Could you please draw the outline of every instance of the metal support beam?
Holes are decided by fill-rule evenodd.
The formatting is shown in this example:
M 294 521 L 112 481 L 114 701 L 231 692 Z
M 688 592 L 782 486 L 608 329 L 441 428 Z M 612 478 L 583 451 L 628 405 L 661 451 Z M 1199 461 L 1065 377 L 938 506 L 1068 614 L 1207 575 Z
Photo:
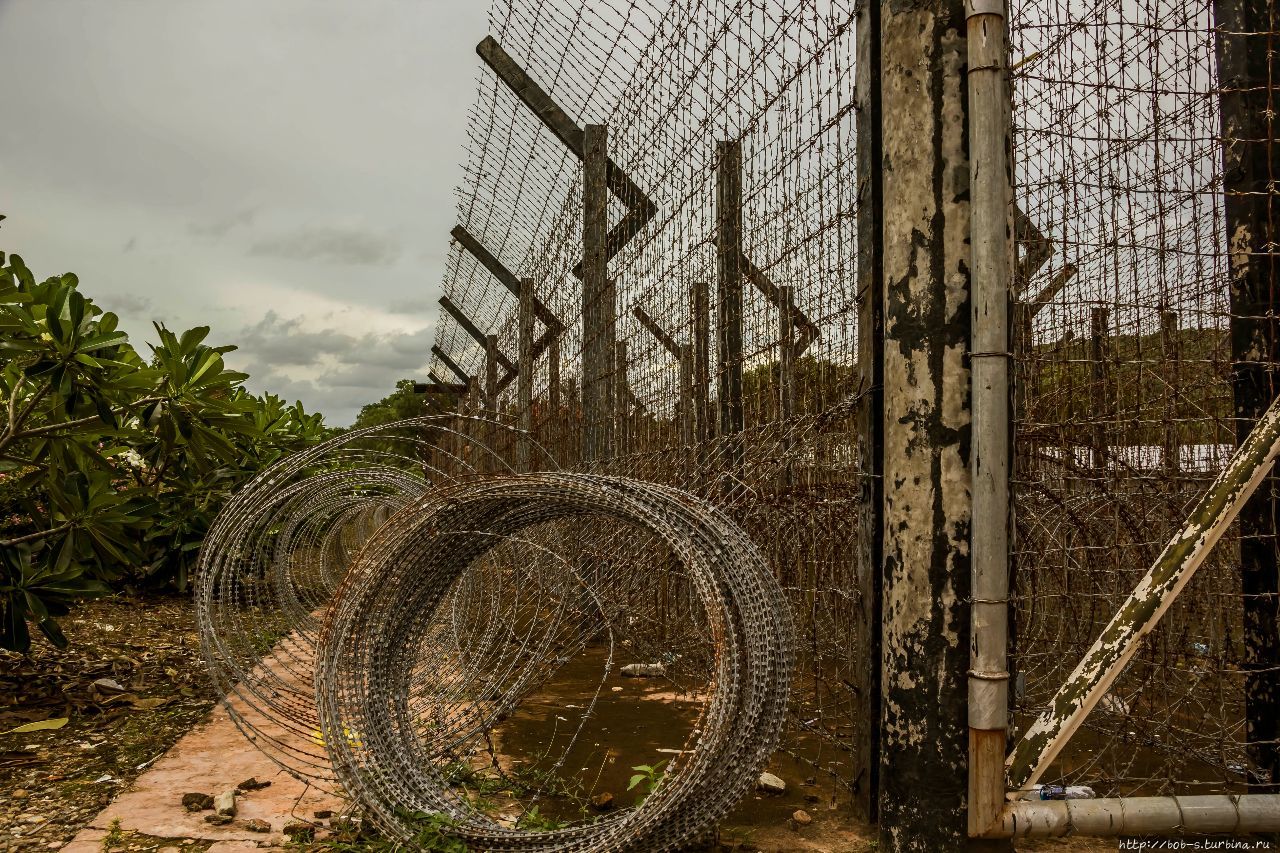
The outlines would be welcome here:
M 1179 317 L 1176 311 L 1165 310 L 1160 312 L 1161 348 L 1162 363 L 1165 376 L 1165 394 L 1164 431 L 1162 453 L 1162 465 L 1166 473 L 1172 475 L 1181 469 L 1181 447 L 1178 425 L 1178 390 L 1181 386 L 1180 377 L 1180 350 L 1178 338 L 1179 326 Z
M 616 297 L 613 282 L 608 278 L 605 245 L 608 208 L 608 195 L 605 179 L 608 139 L 606 126 L 587 125 L 584 136 L 583 206 L 583 259 L 582 309 L 583 337 L 581 373 L 583 415 L 582 460 L 588 464 L 608 459 L 613 447 L 614 389 L 609 377 L 614 367 L 616 333 Z
M 517 298 L 521 298 L 521 281 L 460 224 L 451 231 L 451 237 L 464 248 L 502 284 Z M 557 334 L 563 332 L 565 324 L 534 294 L 532 304 L 532 313 L 547 330 L 553 330 Z
M 573 154 L 585 161 L 587 145 L 586 134 L 532 77 L 491 37 L 486 37 L 477 47 L 477 54 L 512 91 Z M 625 172 L 610 159 L 606 158 L 604 180 L 607 187 L 627 208 L 627 212 L 604 239 L 606 260 L 613 257 L 656 213 L 656 206 Z M 577 278 L 583 278 L 584 268 L 581 262 L 572 271 Z
M 643 328 L 647 331 L 672 355 L 678 359 L 681 355 L 682 348 L 669 333 L 664 330 L 640 305 L 633 306 L 632 312 Z
M 680 391 L 678 415 L 679 425 L 679 438 L 681 446 L 688 447 L 694 444 L 695 440 L 694 386 L 694 356 L 692 344 L 682 348 L 679 361 Z
M 1099 703 L 1138 648 L 1198 570 L 1202 562 L 1272 470 L 1280 447 L 1280 399 L 1274 401 L 1194 508 L 1180 531 L 1173 537 L 1051 701 L 1049 708 L 1030 726 L 1007 760 L 1008 779 L 1015 788 L 1024 789 L 1036 783 L 1089 713 Z
M 1275 191 L 1275 176 L 1280 173 L 1280 145 L 1276 144 L 1275 81 L 1280 78 L 1280 52 L 1275 51 L 1275 33 L 1280 25 L 1280 14 L 1274 0 L 1212 0 L 1222 135 L 1225 242 L 1229 253 L 1230 333 L 1233 366 L 1232 381 L 1237 443 L 1242 442 L 1280 391 L 1280 204 Z M 1240 513 L 1240 562 L 1243 617 L 1246 747 L 1254 789 L 1280 793 L 1280 546 L 1280 478 L 1272 475 Z
M 469 385 L 471 381 L 471 377 L 446 353 L 437 345 L 433 345 L 432 352 L 460 381 L 464 385 Z
M 629 452 L 631 432 L 630 427 L 630 417 L 632 398 L 628 377 L 628 357 L 626 341 L 617 341 L 615 345 L 615 363 L 613 376 L 615 384 L 613 396 L 616 408 L 615 425 L 615 456 L 624 456 Z
M 1090 332 L 1092 389 L 1088 398 L 1092 407 L 1091 466 L 1099 479 L 1105 476 L 1108 455 L 1107 442 L 1107 424 L 1114 416 L 1111 405 L 1112 396 L 1110 379 L 1109 312 L 1106 307 L 1096 306 L 1091 311 Z
M 761 292 L 775 309 L 781 310 L 783 302 L 779 287 L 743 252 L 740 261 L 743 276 Z M 795 303 L 793 293 L 789 309 L 792 325 L 799 330 L 799 337 L 795 345 L 795 356 L 797 360 L 820 335 L 818 327 Z
M 880 849 L 888 851 L 957 851 L 967 848 L 967 675 L 970 663 L 971 522 L 970 414 L 970 170 L 968 158 L 966 10 L 962 0 L 905 3 L 880 1 L 880 88 L 886 102 L 881 113 L 882 153 L 878 174 L 884 201 L 880 222 L 883 264 L 884 382 L 882 724 L 879 806 Z
M 485 408 L 490 412 L 497 412 L 498 386 L 498 359 L 499 353 L 497 335 L 491 334 L 485 337 Z
M 444 296 L 439 299 L 439 303 L 472 338 L 483 348 L 487 346 L 488 336 L 479 329 L 448 297 Z M 496 363 L 502 366 L 504 370 L 513 375 L 517 372 L 516 367 L 501 351 L 496 351 L 495 356 Z

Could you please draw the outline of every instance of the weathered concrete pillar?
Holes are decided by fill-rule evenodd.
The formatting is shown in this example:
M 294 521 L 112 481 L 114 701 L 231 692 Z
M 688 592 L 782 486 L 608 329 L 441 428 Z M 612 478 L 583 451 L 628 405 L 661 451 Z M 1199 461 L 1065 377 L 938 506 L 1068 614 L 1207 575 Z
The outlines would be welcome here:
M 884 457 L 882 715 L 879 809 L 881 848 L 893 851 L 947 851 L 967 848 L 966 803 L 968 732 L 966 695 L 970 653 L 970 377 L 966 357 L 970 333 L 969 168 L 966 141 L 966 10 L 962 0 L 897 0 L 880 4 L 880 75 L 882 131 L 879 179 L 882 193 Z
M 1230 254 L 1230 329 L 1233 364 L 1232 376 L 1237 442 L 1241 444 L 1280 390 L 1276 372 L 1280 356 L 1280 211 L 1273 184 L 1280 171 L 1280 147 L 1277 143 L 1276 94 L 1273 81 L 1280 79 L 1280 58 L 1275 49 L 1274 34 L 1280 27 L 1280 11 L 1272 0 L 1214 0 L 1213 9 L 1218 35 L 1217 52 L 1219 76 L 1227 248 Z M 1240 512 L 1240 552 L 1244 617 L 1246 734 L 1254 791 L 1280 791 L 1280 561 L 1276 536 L 1280 526 L 1280 478 L 1273 472 Z
M 606 460 L 613 450 L 614 384 L 610 379 L 614 365 L 616 333 L 616 299 L 614 286 L 607 274 L 608 190 L 606 181 L 608 160 L 607 127 L 603 125 L 587 125 L 584 130 L 582 305 L 583 338 L 581 367 L 583 420 L 582 458 L 585 463 Z

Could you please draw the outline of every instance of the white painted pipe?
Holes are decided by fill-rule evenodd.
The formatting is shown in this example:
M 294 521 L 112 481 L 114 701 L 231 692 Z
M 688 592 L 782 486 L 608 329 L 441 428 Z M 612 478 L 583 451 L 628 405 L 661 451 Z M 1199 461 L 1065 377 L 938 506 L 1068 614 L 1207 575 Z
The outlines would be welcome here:
M 983 834 L 989 838 L 1054 837 L 1073 835 L 1104 837 L 1126 836 L 1233 835 L 1280 832 L 1280 795 L 1271 794 L 1212 795 L 1086 799 L 1051 801 L 1021 800 L 1006 804 L 997 824 Z

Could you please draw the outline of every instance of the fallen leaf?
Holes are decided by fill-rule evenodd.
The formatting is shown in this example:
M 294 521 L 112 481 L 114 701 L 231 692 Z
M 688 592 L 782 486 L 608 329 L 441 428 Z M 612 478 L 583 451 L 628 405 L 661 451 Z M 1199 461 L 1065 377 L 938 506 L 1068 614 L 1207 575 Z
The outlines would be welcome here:
M 69 722 L 69 718 L 63 717 L 59 717 L 31 723 L 19 726 L 2 733 L 3 734 L 10 734 L 25 733 L 39 731 L 60 729 Z
M 140 710 L 151 710 L 162 707 L 173 701 L 173 697 L 152 697 L 148 698 L 137 698 L 129 700 L 129 704 L 134 708 Z

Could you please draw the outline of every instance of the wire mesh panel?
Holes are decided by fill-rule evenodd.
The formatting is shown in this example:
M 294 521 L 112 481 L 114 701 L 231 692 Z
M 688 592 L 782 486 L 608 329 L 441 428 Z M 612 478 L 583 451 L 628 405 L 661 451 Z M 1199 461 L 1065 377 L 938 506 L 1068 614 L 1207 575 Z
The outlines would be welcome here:
M 1041 710 L 1176 530 L 1194 499 L 1224 465 L 1250 415 L 1238 409 L 1241 354 L 1232 334 L 1260 318 L 1232 298 L 1233 267 L 1251 260 L 1228 240 L 1227 209 L 1237 196 L 1252 194 L 1222 164 L 1233 147 L 1266 145 L 1273 136 L 1229 121 L 1232 94 L 1256 88 L 1218 67 L 1224 43 L 1241 35 L 1218 20 L 1225 5 L 1192 0 L 1084 2 L 1013 3 L 1012 24 L 1018 262 L 1015 343 L 1019 387 L 1016 396 L 1016 653 L 1019 723 Z M 1233 527 L 1046 776 L 1045 781 L 1090 784 L 1100 796 L 1242 790 L 1267 784 L 1271 775 L 1246 750 L 1246 675 L 1253 645 L 1246 638 L 1239 532 Z M 1252 360 L 1264 367 L 1264 396 L 1270 397 L 1272 353 L 1259 345 Z M 1248 50 L 1269 49 L 1271 26 L 1262 26 Z M 1260 533 L 1274 567 L 1274 519 Z M 1257 341 L 1274 340 L 1274 332 L 1263 329 Z
M 789 750 L 850 788 L 858 783 L 852 752 L 866 719 L 855 710 L 867 649 L 854 624 L 859 598 L 855 570 L 860 469 L 854 453 L 856 287 L 855 282 L 854 7 L 844 0 L 643 0 L 586 4 L 497 0 L 491 12 L 491 37 L 591 142 L 601 124 L 607 132 L 607 229 L 615 229 L 644 204 L 616 189 L 616 168 L 653 204 L 639 230 L 607 245 L 613 341 L 602 348 L 598 320 L 583 308 L 599 288 L 584 257 L 584 208 L 598 203 L 599 187 L 583 181 L 592 166 L 490 66 L 483 70 L 470 120 L 464 185 L 459 190 L 459 224 L 516 277 L 533 279 L 536 296 L 567 328 L 535 357 L 531 429 L 566 467 L 631 476 L 693 491 L 729 509 L 763 551 L 791 600 L 805 656 L 797 666 Z M 466 246 L 452 244 L 444 285 L 447 298 L 482 334 L 498 334 L 498 351 L 515 362 L 519 348 L 518 300 Z M 436 345 L 459 369 L 457 378 L 478 377 L 463 411 L 491 405 L 518 416 L 517 382 L 485 401 L 486 354 L 477 336 L 444 310 Z M 655 639 L 666 635 L 682 618 L 675 604 L 689 593 L 657 564 L 659 604 L 652 617 Z M 594 373 L 606 376 L 604 387 L 584 386 L 584 350 Z M 454 370 L 437 354 L 433 373 L 447 378 Z

